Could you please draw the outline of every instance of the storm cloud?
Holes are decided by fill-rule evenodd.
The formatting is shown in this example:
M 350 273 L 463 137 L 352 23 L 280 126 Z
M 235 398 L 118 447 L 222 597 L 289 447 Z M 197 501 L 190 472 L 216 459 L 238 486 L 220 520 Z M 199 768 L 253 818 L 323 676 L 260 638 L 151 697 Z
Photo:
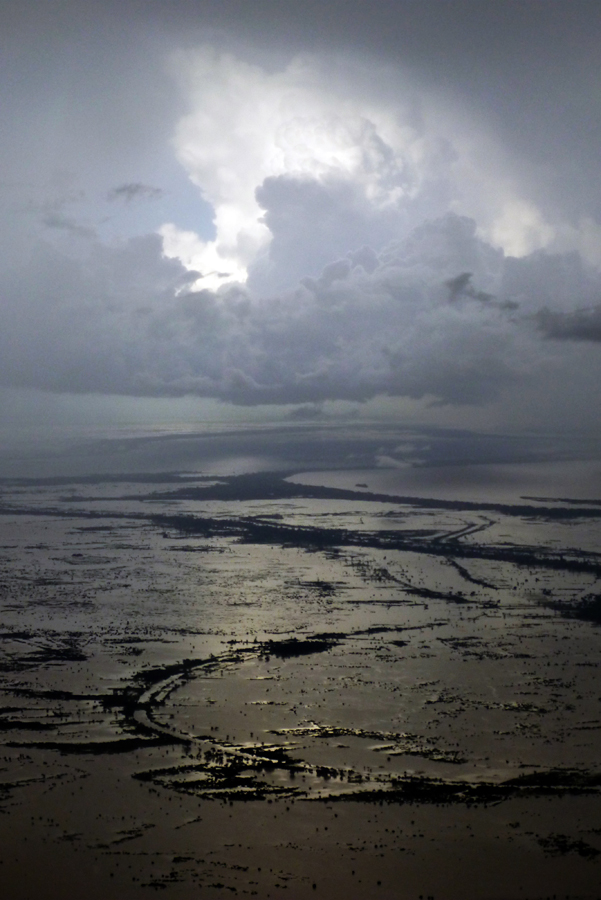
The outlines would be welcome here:
M 547 309 L 541 310 L 537 315 L 537 323 L 543 334 L 547 337 L 559 340 L 565 340 L 601 342 L 601 303 L 588 309 L 580 309 L 570 313 L 554 312 Z
M 601 113 L 596 84 L 601 17 L 598 4 L 532 3 L 337 3 L 277 4 L 162 2 L 143 5 L 125 0 L 122 5 L 50 2 L 36 20 L 6 4 L 2 7 L 7 123 L 0 145 L 3 179 L 0 213 L 5 239 L 0 250 L 0 386 L 65 394 L 143 397 L 208 397 L 240 406 L 292 405 L 302 416 L 333 400 L 363 403 L 379 397 L 410 398 L 432 409 L 466 408 L 503 410 L 504 421 L 525 419 L 524 396 L 552 422 L 566 409 L 581 409 L 583 427 L 592 413 L 573 399 L 588 395 L 601 367 L 596 346 L 601 338 L 601 191 L 597 176 Z
M 71 392 L 98 392 L 144 396 L 206 395 L 242 405 L 313 403 L 329 399 L 362 401 L 380 394 L 429 398 L 438 403 L 479 404 L 495 399 L 501 390 L 525 379 L 538 367 L 540 336 L 518 309 L 517 301 L 503 294 L 508 259 L 502 253 L 477 237 L 474 221 L 450 214 L 419 227 L 404 240 L 389 243 L 379 254 L 364 249 L 333 260 L 316 278 L 306 277 L 295 288 L 266 297 L 254 295 L 245 285 L 227 285 L 215 291 L 197 289 L 196 275 L 178 261 L 164 258 L 160 236 L 135 237 L 115 249 L 96 243 L 86 260 L 70 259 L 48 245 L 39 244 L 28 272 L 15 271 L 0 314 L 0 377 L 5 384 Z M 519 294 L 526 310 L 530 304 L 524 289 Z M 546 322 L 551 313 L 539 313 L 539 322 Z M 551 269 L 558 263 L 554 257 L 547 257 Z

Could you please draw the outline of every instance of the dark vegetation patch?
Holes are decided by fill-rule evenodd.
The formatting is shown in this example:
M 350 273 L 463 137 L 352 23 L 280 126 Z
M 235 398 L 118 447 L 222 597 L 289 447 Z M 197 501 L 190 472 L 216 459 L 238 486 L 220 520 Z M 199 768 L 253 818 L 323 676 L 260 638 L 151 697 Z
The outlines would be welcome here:
M 457 604 L 466 604 L 478 602 L 470 597 L 466 597 L 464 593 L 460 591 L 452 592 L 443 592 L 427 588 L 406 585 L 404 589 L 406 593 L 426 599 L 438 599 Z M 480 605 L 485 605 L 480 601 Z
M 369 776 L 356 771 L 325 766 L 311 766 L 292 760 L 270 758 L 267 752 L 256 749 L 257 759 L 253 765 L 248 749 L 243 753 L 225 754 L 218 749 L 208 752 L 203 761 L 188 765 L 138 772 L 134 777 L 161 787 L 210 798 L 245 801 L 294 796 L 298 800 L 306 799 L 310 801 L 401 804 L 486 805 L 499 803 L 512 799 L 600 793 L 601 776 L 577 770 L 551 770 L 500 782 L 485 781 L 469 782 L 418 775 L 408 775 L 386 779 L 379 778 L 375 784 Z M 600 852 L 586 843 L 557 835 L 540 841 L 552 853 L 576 852 L 593 859 Z M 322 780 L 321 789 L 316 793 L 294 782 L 294 773 L 311 773 Z M 264 780 L 261 774 L 276 768 L 288 769 L 292 780 L 285 786 Z
M 573 505 L 586 505 L 592 507 L 601 507 L 601 499 L 586 499 L 586 500 L 574 498 L 552 497 L 541 497 L 525 495 L 520 499 L 531 500 L 542 503 L 563 503 Z
M 152 735 L 145 738 L 139 735 L 131 737 L 124 737 L 116 739 L 101 741 L 49 741 L 27 742 L 19 741 L 7 742 L 6 746 L 11 747 L 29 749 L 55 750 L 65 754 L 87 754 L 100 756 L 105 754 L 130 753 L 143 748 L 167 745 L 175 743 L 174 739 L 163 736 Z
M 455 560 L 449 557 L 448 563 L 454 567 L 461 575 L 465 580 L 473 584 L 489 589 L 496 589 L 496 586 L 482 579 L 472 576 L 470 572 L 463 566 Z
M 380 742 L 381 746 L 377 746 L 372 749 L 390 756 L 399 755 L 417 756 L 435 761 L 456 764 L 463 764 L 466 760 L 456 751 L 447 751 L 435 746 L 428 741 L 414 734 L 392 732 L 372 731 L 363 729 L 311 723 L 311 725 L 280 729 L 272 729 L 271 734 L 291 737 L 302 736 L 308 736 L 324 739 L 347 737 L 356 737 Z M 338 770 L 339 775 L 345 774 L 343 770 Z
M 502 802 L 516 797 L 557 796 L 599 793 L 601 786 L 601 775 L 580 770 L 566 769 L 554 769 L 523 776 L 497 783 L 488 781 L 465 782 L 419 776 L 406 776 L 390 779 L 390 788 L 363 789 L 350 795 L 344 794 L 328 797 L 329 801 L 395 802 L 461 804 L 485 804 Z
M 336 639 L 323 637 L 323 638 L 299 640 L 295 637 L 289 639 L 278 641 L 269 640 L 262 645 L 261 655 L 266 656 L 274 656 L 278 658 L 288 658 L 322 652 L 329 650 L 340 642 Z
M 168 548 L 171 552 L 194 553 L 221 553 L 225 552 L 225 548 L 222 548 L 209 545 L 182 545 L 178 546 L 173 546 Z
M 308 588 L 318 592 L 321 596 L 330 596 L 335 595 L 340 588 L 347 586 L 341 582 L 332 582 L 321 579 L 317 579 L 315 580 L 298 580 L 298 586 Z
M 16 696 L 20 696 L 38 699 L 57 701 L 98 701 L 109 695 L 103 695 L 87 693 L 80 693 L 55 689 L 48 689 L 28 688 L 20 686 L 11 687 L 11 693 Z
M 137 773 L 133 776 L 138 780 L 150 782 L 157 786 L 210 798 L 233 800 L 254 801 L 276 796 L 288 796 L 300 793 L 299 789 L 292 785 L 288 787 L 274 785 L 261 779 L 259 775 L 260 769 L 270 769 L 276 766 L 269 760 L 257 761 L 256 768 L 250 768 L 247 757 L 231 755 L 226 758 L 218 751 L 205 755 L 205 761 L 193 765 L 151 770 Z
M 502 784 L 522 790 L 536 789 L 542 792 L 550 792 L 561 791 L 577 793 L 596 792 L 601 788 L 601 774 L 591 772 L 587 770 L 568 768 L 555 768 L 548 770 L 524 774 L 508 780 Z
M 542 837 L 538 839 L 539 843 L 549 855 L 556 856 L 564 855 L 570 853 L 575 853 L 584 858 L 593 860 L 601 854 L 598 849 L 582 840 L 574 840 L 563 834 L 552 834 L 545 838 Z
M 327 552 L 335 548 L 354 547 L 411 552 L 455 559 L 453 558 L 493 560 L 523 566 L 589 573 L 601 576 L 601 561 L 596 554 L 587 554 L 574 550 L 566 551 L 548 550 L 536 547 L 521 546 L 464 544 L 457 542 L 437 542 L 398 530 L 367 532 L 348 529 L 286 524 L 252 517 L 222 518 L 170 514 L 150 516 L 150 521 L 163 530 L 170 529 L 185 535 L 197 535 L 206 539 L 217 538 L 232 539 L 240 543 L 259 544 L 271 544 L 284 547 L 296 547 L 311 551 Z M 445 598 L 449 596 L 432 592 L 429 596 Z M 386 580 L 387 570 L 381 569 L 381 580 Z M 458 603 L 461 594 L 454 596 Z
M 597 624 L 601 624 L 601 594 L 595 594 L 591 593 L 574 602 L 567 602 L 556 600 L 546 600 L 541 604 L 547 608 L 552 609 L 560 613 L 564 618 L 581 620 Z
M 7 718 L 3 715 L 0 715 L 0 731 L 18 730 L 21 731 L 56 731 L 59 726 L 58 723 L 31 721 L 24 721 L 20 719 Z M 11 710 L 14 712 L 20 712 L 20 710 Z M 0 710 L 0 713 L 6 712 L 4 710 Z
M 79 645 L 77 639 L 71 640 L 67 639 L 59 644 L 50 644 L 42 645 L 31 643 L 31 636 L 27 636 L 30 642 L 19 655 L 9 656 L 0 662 L 0 672 L 11 673 L 16 673 L 41 667 L 59 665 L 64 663 L 79 662 L 84 662 L 88 658 Z M 23 641 L 27 639 L 22 635 L 17 638 L 16 634 L 7 636 Z

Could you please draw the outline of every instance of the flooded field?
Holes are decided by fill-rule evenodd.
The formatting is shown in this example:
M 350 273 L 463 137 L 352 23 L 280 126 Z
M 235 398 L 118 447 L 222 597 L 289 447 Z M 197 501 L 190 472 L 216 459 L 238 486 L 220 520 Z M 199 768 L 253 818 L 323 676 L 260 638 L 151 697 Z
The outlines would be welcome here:
M 460 496 L 458 491 L 397 493 L 378 475 L 279 472 L 244 475 L 22 480 L 3 484 L 0 511 L 0 881 L 12 898 L 265 897 L 498 898 L 598 898 L 601 879 L 601 652 L 601 502 L 540 493 L 500 502 L 500 494 Z

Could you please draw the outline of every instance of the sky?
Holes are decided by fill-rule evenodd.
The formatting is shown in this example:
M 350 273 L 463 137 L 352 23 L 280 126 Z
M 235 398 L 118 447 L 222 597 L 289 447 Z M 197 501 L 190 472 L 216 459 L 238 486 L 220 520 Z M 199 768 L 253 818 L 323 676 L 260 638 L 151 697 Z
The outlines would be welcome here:
M 601 426 L 601 5 L 595 0 L 303 0 L 143 0 L 2 2 L 0 6 L 0 226 L 0 413 L 4 426 L 221 420 L 239 422 L 375 419 L 399 424 L 598 436 Z

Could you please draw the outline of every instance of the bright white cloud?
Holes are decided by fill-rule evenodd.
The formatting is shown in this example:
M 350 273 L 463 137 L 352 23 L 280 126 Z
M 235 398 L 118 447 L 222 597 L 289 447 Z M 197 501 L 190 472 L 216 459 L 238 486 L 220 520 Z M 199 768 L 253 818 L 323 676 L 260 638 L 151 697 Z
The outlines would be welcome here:
M 246 270 L 271 240 L 271 233 L 262 220 L 263 213 L 255 194 L 267 178 L 286 176 L 300 179 L 349 181 L 376 209 L 395 207 L 418 194 L 433 148 L 410 120 L 411 110 L 401 102 L 393 109 L 373 98 L 357 98 L 357 91 L 315 58 L 295 58 L 284 70 L 273 73 L 211 48 L 177 55 L 172 64 L 191 110 L 179 123 L 174 139 L 175 153 L 192 180 L 215 209 L 216 241 L 198 243 L 193 266 L 204 273 L 214 269 L 231 272 L 229 280 L 238 280 L 241 266 Z M 179 230 L 172 224 L 161 233 L 167 235 L 166 252 L 189 261 L 189 238 L 181 234 L 181 254 L 178 247 Z
M 192 181 L 214 208 L 216 238 L 207 242 L 169 223 L 161 229 L 167 255 L 202 273 L 204 288 L 246 279 L 249 270 L 268 257 L 274 232 L 257 195 L 268 180 L 283 179 L 349 187 L 353 191 L 355 224 L 359 205 L 363 209 L 363 235 L 358 242 L 373 243 L 375 220 L 387 225 L 375 230 L 380 245 L 406 234 L 421 221 L 451 211 L 476 218 L 481 236 L 511 255 L 522 256 L 551 243 L 558 233 L 530 198 L 524 196 L 491 138 L 447 98 L 427 96 L 400 69 L 368 67 L 352 62 L 306 56 L 296 57 L 285 67 L 274 72 L 209 46 L 175 55 L 170 63 L 189 111 L 179 122 L 173 140 L 174 151 Z M 320 223 L 308 220 L 301 224 L 307 235 L 318 226 L 324 254 L 331 238 L 330 256 L 336 254 L 341 222 L 335 221 L 336 232 L 328 235 Z M 299 257 L 299 226 L 295 259 L 278 261 L 282 271 L 288 262 L 293 270 Z M 269 289 L 281 284 L 282 277 L 262 280 L 261 287 Z
M 502 247 L 509 256 L 521 257 L 547 246 L 552 242 L 557 232 L 547 223 L 539 210 L 531 203 L 513 197 L 504 204 L 500 213 L 494 220 L 490 229 L 490 236 L 496 245 Z

